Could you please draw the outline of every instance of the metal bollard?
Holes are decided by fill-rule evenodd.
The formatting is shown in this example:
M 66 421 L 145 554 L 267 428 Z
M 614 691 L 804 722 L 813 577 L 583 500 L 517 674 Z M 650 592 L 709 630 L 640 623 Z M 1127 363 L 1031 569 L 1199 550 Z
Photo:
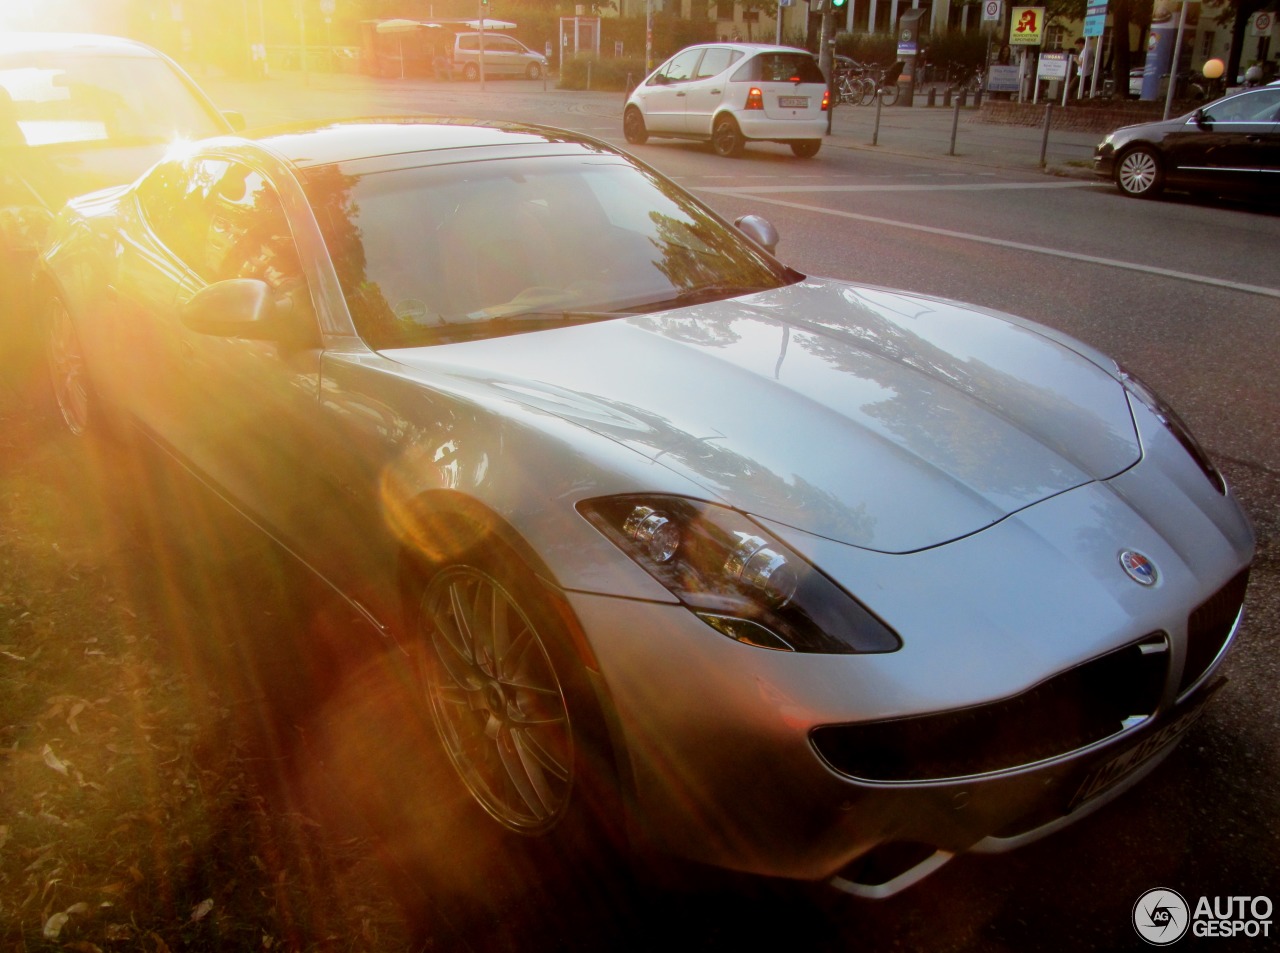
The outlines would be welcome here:
M 1045 168 L 1048 142 L 1052 118 L 1053 103 L 1050 102 L 1046 104 L 1042 143 L 1039 164 L 1040 168 Z
M 955 156 L 955 146 L 960 110 L 962 103 L 962 97 L 958 97 L 956 100 L 953 113 L 953 120 L 948 155 Z
M 631 92 L 634 90 L 633 79 L 633 73 L 627 72 L 624 93 L 624 104 L 629 97 Z
M 927 107 L 933 107 L 936 105 L 936 87 L 930 87 L 927 93 Z
M 881 112 L 883 104 L 883 99 L 880 95 L 876 95 L 876 112 L 871 145 L 875 146 L 878 145 L 878 133 L 880 126 L 881 116 Z
M 960 89 L 957 100 L 959 108 L 964 108 L 967 104 L 967 89 Z
M 944 92 L 943 108 L 950 108 L 952 104 L 952 89 L 948 86 Z
M 980 86 L 974 93 L 974 108 L 976 109 L 981 107 L 983 90 Z
M 586 89 L 589 91 L 592 87 L 592 64 L 589 59 L 586 66 Z

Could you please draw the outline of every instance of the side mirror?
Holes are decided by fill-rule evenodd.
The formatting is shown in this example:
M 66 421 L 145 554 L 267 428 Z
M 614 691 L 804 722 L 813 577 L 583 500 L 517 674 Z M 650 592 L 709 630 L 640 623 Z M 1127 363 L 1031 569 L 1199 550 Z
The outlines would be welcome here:
M 666 75 L 661 73 L 657 73 L 652 78 L 650 82 L 653 85 L 663 86 L 668 85 L 670 81 Z
M 734 224 L 746 237 L 772 254 L 776 254 L 776 249 L 780 239 L 779 233 L 770 221 L 756 214 L 749 214 L 736 219 Z
M 272 290 L 265 282 L 255 279 L 229 279 L 211 284 L 197 292 L 181 309 L 181 322 L 192 331 L 213 336 L 265 340 L 274 340 L 280 338 L 283 328 L 278 320 L 279 310 Z
M 1196 125 L 1201 129 L 1212 130 L 1212 120 L 1204 114 L 1203 109 L 1197 108 L 1193 113 L 1191 118 Z

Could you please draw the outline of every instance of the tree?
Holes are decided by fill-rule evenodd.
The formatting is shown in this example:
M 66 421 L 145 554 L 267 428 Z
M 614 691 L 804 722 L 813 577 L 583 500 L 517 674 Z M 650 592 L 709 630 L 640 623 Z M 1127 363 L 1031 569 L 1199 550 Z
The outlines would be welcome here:
M 1210 0 L 1206 4 L 1206 8 L 1212 7 L 1215 11 L 1219 24 L 1224 24 L 1233 18 L 1230 49 L 1225 73 L 1229 86 L 1242 71 L 1242 57 L 1246 31 L 1254 14 L 1264 9 L 1273 8 L 1272 0 Z
M 753 24 L 752 19 L 745 17 L 749 13 L 756 13 L 762 18 L 773 18 L 778 10 L 777 0 L 739 0 L 743 12 L 747 30 L 747 42 L 753 42 L 752 30 Z

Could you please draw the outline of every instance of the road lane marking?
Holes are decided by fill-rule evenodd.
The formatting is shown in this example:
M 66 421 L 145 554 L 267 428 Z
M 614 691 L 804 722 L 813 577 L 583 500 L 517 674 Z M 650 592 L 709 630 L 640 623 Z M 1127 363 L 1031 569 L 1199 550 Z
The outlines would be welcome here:
M 936 227 L 893 220 L 881 217 L 835 209 L 825 208 L 759 195 L 753 189 L 706 188 L 698 190 L 732 196 L 738 194 L 750 194 L 752 201 L 799 210 L 925 233 L 958 240 L 968 241 L 1107 267 L 1181 280 L 1235 291 L 1280 299 L 1280 289 L 1254 285 L 1148 265 L 1063 250 Z M 1039 187 L 1052 187 L 1089 186 L 1093 183 L 1051 183 Z M 1022 184 L 1014 183 L 999 188 L 1022 187 Z M 967 188 L 967 186 L 945 186 L 937 188 Z

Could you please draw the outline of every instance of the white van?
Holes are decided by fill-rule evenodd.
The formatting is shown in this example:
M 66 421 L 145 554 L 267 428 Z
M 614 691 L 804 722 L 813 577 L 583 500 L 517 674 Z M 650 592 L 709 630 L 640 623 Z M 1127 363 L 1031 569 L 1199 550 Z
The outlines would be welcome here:
M 484 69 L 486 77 L 499 76 L 522 76 L 534 80 L 541 78 L 547 66 L 545 57 L 511 37 L 487 32 L 483 34 Z M 480 76 L 481 34 L 477 32 L 462 32 L 455 35 L 452 63 L 453 73 L 468 81 L 478 80 Z

